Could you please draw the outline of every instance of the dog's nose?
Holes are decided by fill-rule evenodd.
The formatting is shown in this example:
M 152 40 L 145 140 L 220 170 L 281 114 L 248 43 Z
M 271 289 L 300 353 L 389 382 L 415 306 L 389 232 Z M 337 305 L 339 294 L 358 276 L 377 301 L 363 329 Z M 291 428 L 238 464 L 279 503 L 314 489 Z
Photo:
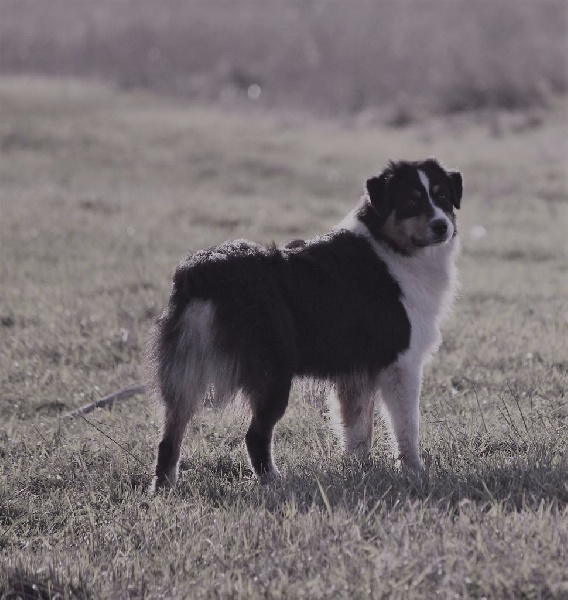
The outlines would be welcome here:
M 431 222 L 431 228 L 434 234 L 438 236 L 442 236 L 446 233 L 448 229 L 448 225 L 446 219 L 437 219 Z

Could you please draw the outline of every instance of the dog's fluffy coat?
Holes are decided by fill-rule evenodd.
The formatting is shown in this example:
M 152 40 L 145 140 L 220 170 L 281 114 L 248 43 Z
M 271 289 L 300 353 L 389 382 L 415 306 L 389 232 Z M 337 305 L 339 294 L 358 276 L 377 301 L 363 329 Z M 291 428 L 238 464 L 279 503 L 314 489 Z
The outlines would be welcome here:
M 453 299 L 455 279 L 454 259 L 458 247 L 454 209 L 460 207 L 463 180 L 458 172 L 445 170 L 435 159 L 420 162 L 392 162 L 380 175 L 367 181 L 367 192 L 356 208 L 331 232 L 307 241 L 296 240 L 282 247 L 259 245 L 242 239 L 191 254 L 176 269 L 170 301 L 151 334 L 149 350 L 155 387 L 165 406 L 164 430 L 158 451 L 154 487 L 166 487 L 175 484 L 181 443 L 188 422 L 208 396 L 217 407 L 232 399 L 240 391 L 248 399 L 253 415 L 245 440 L 253 469 L 260 476 L 272 476 L 278 473 L 272 457 L 272 429 L 285 412 L 293 378 L 300 377 L 323 379 L 331 384 L 330 401 L 336 404 L 346 452 L 368 453 L 371 448 L 375 403 L 380 401 L 403 463 L 415 469 L 420 466 L 418 446 L 419 400 L 423 365 L 440 343 L 439 326 Z

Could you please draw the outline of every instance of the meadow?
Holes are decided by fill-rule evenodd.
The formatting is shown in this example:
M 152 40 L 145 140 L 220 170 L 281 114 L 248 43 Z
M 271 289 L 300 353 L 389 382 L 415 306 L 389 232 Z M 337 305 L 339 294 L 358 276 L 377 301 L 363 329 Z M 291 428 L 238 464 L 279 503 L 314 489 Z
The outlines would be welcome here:
M 103 78 L 127 89 L 141 88 L 234 107 L 252 104 L 329 116 L 356 115 L 386 123 L 403 124 L 419 119 L 425 114 L 442 114 L 482 108 L 522 108 L 547 106 L 555 94 L 567 92 L 566 50 L 567 20 L 565 0 L 359 0 L 159 0 L 48 0 L 0 0 L 0 73 L 32 73 Z
M 568 598 L 568 421 L 567 386 L 568 328 L 566 122 L 562 105 L 535 114 L 493 111 L 489 117 L 462 115 L 426 120 L 405 128 L 351 126 L 254 111 L 231 112 L 79 80 L 3 76 L 0 87 L 0 597 L 25 598 Z M 364 465 L 344 459 L 327 425 L 325 407 L 317 393 L 293 393 L 289 410 L 276 430 L 276 457 L 284 479 L 265 487 L 252 478 L 243 443 L 249 416 L 239 407 L 214 415 L 206 411 L 191 425 L 184 445 L 180 483 L 173 492 L 148 497 L 160 417 L 153 399 L 142 395 L 80 419 L 64 419 L 66 411 L 142 379 L 141 350 L 149 326 L 166 302 L 174 266 L 186 252 L 236 236 L 277 243 L 325 231 L 355 205 L 366 179 L 392 158 L 419 158 L 433 154 L 464 174 L 465 192 L 458 223 L 463 240 L 460 298 L 445 328 L 442 349 L 427 368 L 423 393 L 421 449 L 426 471 L 418 477 L 398 472 L 390 459 L 381 424 L 370 458 Z

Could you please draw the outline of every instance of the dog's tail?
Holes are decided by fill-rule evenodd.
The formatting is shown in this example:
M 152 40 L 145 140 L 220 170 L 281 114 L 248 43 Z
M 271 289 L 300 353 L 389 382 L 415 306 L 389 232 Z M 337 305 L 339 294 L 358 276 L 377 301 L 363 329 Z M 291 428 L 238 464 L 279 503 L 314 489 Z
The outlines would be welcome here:
M 236 362 L 228 359 L 222 349 L 217 331 L 215 305 L 211 300 L 191 299 L 188 288 L 174 285 L 169 304 L 150 333 L 146 350 L 149 378 L 149 386 L 157 397 L 161 398 L 166 410 L 166 419 L 178 419 L 186 421 L 201 408 L 206 398 L 217 406 L 224 404 L 236 395 L 238 375 Z

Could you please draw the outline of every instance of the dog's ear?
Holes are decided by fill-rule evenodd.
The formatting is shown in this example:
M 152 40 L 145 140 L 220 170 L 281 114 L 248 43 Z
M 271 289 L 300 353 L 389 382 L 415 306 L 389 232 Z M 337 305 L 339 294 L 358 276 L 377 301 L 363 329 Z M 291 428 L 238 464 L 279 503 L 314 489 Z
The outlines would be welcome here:
M 368 179 L 366 183 L 367 192 L 372 206 L 377 212 L 381 218 L 386 218 L 390 209 L 388 197 L 388 174 L 384 172 L 379 175 L 379 176 Z
M 448 175 L 451 183 L 453 192 L 452 197 L 452 202 L 456 209 L 459 209 L 461 205 L 461 200 L 463 192 L 463 182 L 461 174 L 459 171 L 448 171 Z

